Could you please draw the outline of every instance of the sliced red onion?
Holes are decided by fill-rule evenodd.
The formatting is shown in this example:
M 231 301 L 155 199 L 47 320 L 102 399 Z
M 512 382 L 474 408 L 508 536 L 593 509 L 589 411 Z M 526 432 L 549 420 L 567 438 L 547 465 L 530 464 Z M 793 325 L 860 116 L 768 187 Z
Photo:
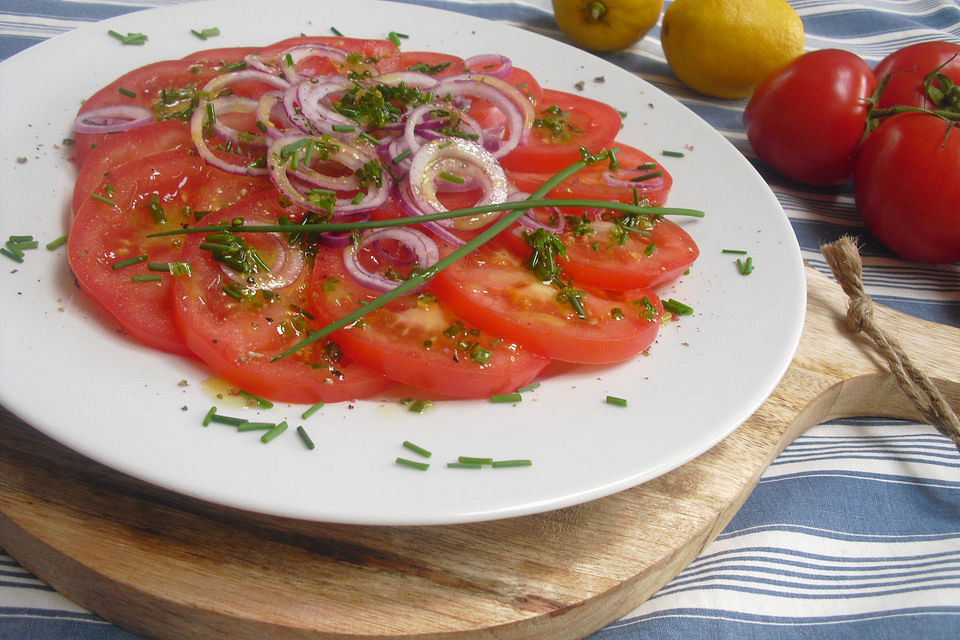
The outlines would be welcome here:
M 221 263 L 220 267 L 224 274 L 230 279 L 245 287 L 250 287 L 260 290 L 277 290 L 291 285 L 299 278 L 305 267 L 305 262 L 300 249 L 288 243 L 280 233 L 269 233 L 267 234 L 257 234 L 258 239 L 271 242 L 275 248 L 273 253 L 276 257 L 269 271 L 246 274 L 237 271 L 228 265 Z
M 491 152 L 498 158 L 506 155 L 522 142 L 533 126 L 535 115 L 532 103 L 514 87 L 501 79 L 481 74 L 463 74 L 448 77 L 433 89 L 437 95 L 457 95 L 478 97 L 489 101 L 503 113 L 506 119 L 506 138 Z
M 480 181 L 483 194 L 477 204 L 484 205 L 504 202 L 508 194 L 508 182 L 503 169 L 491 154 L 480 146 L 462 139 L 454 138 L 446 140 L 436 140 L 426 143 L 413 155 L 409 172 L 409 188 L 412 199 L 419 210 L 426 212 L 439 212 L 448 210 L 437 197 L 436 179 L 441 172 L 460 174 L 465 172 L 468 177 Z M 475 229 L 483 226 L 499 213 L 494 212 L 454 220 L 452 226 L 461 229 Z
M 330 108 L 327 104 L 329 95 L 349 90 L 355 86 L 353 81 L 347 78 L 337 76 L 327 78 L 318 82 L 307 81 L 299 84 L 297 88 L 296 98 L 303 116 L 311 123 L 316 131 L 329 134 L 337 134 L 333 129 L 333 125 L 350 126 L 355 126 L 355 122 Z
M 422 144 L 418 138 L 418 133 L 431 140 L 431 135 L 422 128 L 425 116 L 437 110 L 449 111 L 449 106 L 441 103 L 430 103 L 419 106 L 406 115 L 406 124 L 403 133 L 407 148 L 415 153 Z M 473 129 L 472 133 L 478 137 L 476 143 L 483 147 L 483 128 L 469 115 L 457 113 L 457 118 L 470 129 Z M 442 118 L 430 124 L 432 128 L 440 128 L 447 119 Z M 443 135 L 438 132 L 433 132 L 434 139 Z
M 415 256 L 417 265 L 421 270 L 426 269 L 439 261 L 439 250 L 435 242 L 427 235 L 417 230 L 400 227 L 379 229 L 363 235 L 359 245 L 346 248 L 343 253 L 344 265 L 349 275 L 360 284 L 377 292 L 383 293 L 393 289 L 401 283 L 388 278 L 382 274 L 369 271 L 361 263 L 359 259 L 359 251 L 371 243 L 383 240 L 395 240 L 411 250 Z M 419 291 L 423 286 L 413 291 Z
M 439 84 L 439 80 L 431 75 L 423 73 L 411 71 L 394 71 L 381 74 L 374 78 L 375 84 L 384 84 L 396 86 L 402 83 L 410 87 L 415 87 L 421 89 L 431 89 Z
M 266 127 L 265 136 L 272 139 L 285 135 L 290 135 L 292 129 L 297 129 L 296 125 L 287 117 L 282 105 L 284 92 L 279 91 L 271 91 L 264 93 L 260 98 L 256 110 L 257 120 Z M 282 127 L 278 126 L 278 122 Z
M 396 190 L 397 201 L 402 211 L 409 217 L 423 216 L 425 212 L 419 209 L 413 202 L 409 192 L 409 183 L 408 178 L 405 178 L 398 183 Z M 423 222 L 419 225 L 429 231 L 439 238 L 449 243 L 454 246 L 461 246 L 466 243 L 459 237 L 452 233 L 436 222 Z
M 154 122 L 154 115 L 149 109 L 135 105 L 121 104 L 119 105 L 110 105 L 94 109 L 78 114 L 73 125 L 73 131 L 77 133 L 101 134 L 123 131 Z
M 267 175 L 269 171 L 265 168 L 248 166 L 244 164 L 234 164 L 216 155 L 209 147 L 203 133 L 204 123 L 208 115 L 207 104 L 212 104 L 215 116 L 218 114 L 248 111 L 250 106 L 247 98 L 236 96 L 227 96 L 210 102 L 202 101 L 192 115 L 190 122 L 190 129 L 191 139 L 199 155 L 208 163 L 230 173 L 245 175 Z
M 274 186 L 294 202 L 311 211 L 325 213 L 329 212 L 313 202 L 291 182 L 290 161 L 281 162 L 281 152 L 287 146 L 301 141 L 320 139 L 312 136 L 287 136 L 273 141 L 267 151 L 267 170 L 271 176 Z M 336 198 L 333 212 L 335 216 L 349 213 L 369 211 L 378 207 L 386 202 L 392 188 L 392 179 L 387 171 L 381 175 L 382 182 L 380 186 L 369 182 L 366 196 L 355 205 L 352 199 Z M 342 163 L 349 168 L 357 162 L 355 169 L 371 159 L 364 154 L 357 148 L 339 141 L 340 150 L 331 154 L 329 160 Z M 332 181 L 343 180 L 343 184 L 353 184 L 346 190 L 353 190 L 360 186 L 355 175 L 341 177 L 327 176 Z M 307 167 L 300 167 L 291 174 L 298 178 L 306 176 L 316 179 L 322 175 Z
M 218 136 L 225 140 L 240 141 L 240 132 L 224 123 L 219 116 L 226 113 L 253 113 L 257 111 L 260 100 L 238 96 L 228 96 L 214 101 L 214 110 L 217 117 L 214 127 Z M 244 143 L 256 146 L 267 146 L 263 135 L 247 133 Z
M 295 70 L 295 65 L 302 60 L 312 57 L 322 57 L 337 62 L 345 62 L 350 52 L 340 48 L 329 45 L 317 43 L 307 43 L 292 47 L 279 56 L 279 63 L 282 67 L 282 74 L 293 84 L 311 76 L 301 74 Z M 288 65 L 288 58 L 293 64 Z
M 602 179 L 610 186 L 626 188 L 630 189 L 635 188 L 639 191 L 660 189 L 664 187 L 665 183 L 664 177 L 660 176 L 646 180 L 636 181 L 632 181 L 628 179 L 617 178 L 609 169 L 603 171 L 602 175 Z M 636 174 L 632 177 L 638 177 L 645 174 L 644 172 L 627 170 L 631 173 Z
M 297 98 L 299 85 L 291 85 L 284 91 L 282 102 L 286 118 L 292 123 L 295 128 L 300 130 L 305 136 L 315 132 L 315 128 L 309 120 L 302 113 Z M 291 131 L 292 136 L 295 132 Z
M 482 54 L 465 59 L 464 64 L 466 68 L 472 71 L 489 75 L 499 78 L 504 78 L 512 72 L 513 68 L 512 61 L 508 58 L 499 54 Z
M 522 216 L 518 218 L 518 222 L 529 229 L 535 229 L 542 228 L 551 233 L 558 234 L 562 233 L 565 228 L 565 219 L 564 215 L 560 209 L 556 207 L 546 208 L 542 207 L 527 210 Z M 531 194 L 521 191 L 512 191 L 507 199 L 510 202 L 517 202 L 528 199 Z M 548 212 L 552 218 L 555 214 L 557 222 L 553 225 L 543 223 L 535 214 L 539 211 Z

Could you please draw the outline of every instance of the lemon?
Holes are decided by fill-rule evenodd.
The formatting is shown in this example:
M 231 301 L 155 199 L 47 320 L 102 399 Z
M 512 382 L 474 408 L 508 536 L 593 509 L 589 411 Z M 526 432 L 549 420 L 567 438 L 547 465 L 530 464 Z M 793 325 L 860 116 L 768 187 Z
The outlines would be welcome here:
M 590 51 L 605 52 L 621 50 L 636 43 L 655 25 L 663 7 L 664 0 L 553 0 L 554 16 L 559 27 L 576 45 Z
M 793 8 L 784 0 L 675 0 L 665 11 L 661 28 L 661 41 L 668 64 L 679 79 L 688 86 L 707 95 L 724 98 L 742 98 L 751 95 L 756 85 L 767 75 L 803 53 L 804 33 L 802 22 Z

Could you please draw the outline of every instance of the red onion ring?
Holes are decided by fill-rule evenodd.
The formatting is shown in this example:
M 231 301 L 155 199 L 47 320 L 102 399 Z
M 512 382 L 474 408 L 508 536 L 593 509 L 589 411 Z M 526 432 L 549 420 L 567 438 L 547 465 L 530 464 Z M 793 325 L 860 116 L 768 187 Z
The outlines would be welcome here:
M 453 95 L 478 97 L 489 101 L 503 113 L 506 118 L 507 136 L 491 153 L 498 158 L 506 155 L 522 142 L 532 128 L 535 114 L 532 103 L 510 84 L 498 78 L 480 74 L 463 74 L 448 77 L 433 89 L 437 95 Z
M 419 209 L 413 202 L 409 192 L 409 180 L 405 177 L 398 184 L 396 190 L 396 197 L 399 205 L 404 214 L 410 217 L 416 217 L 424 215 L 424 212 Z M 466 242 L 436 222 L 423 222 L 419 225 L 432 233 L 442 240 L 449 243 L 454 246 L 462 246 Z
M 396 86 L 402 83 L 410 87 L 415 87 L 421 89 L 431 89 L 439 84 L 439 80 L 428 74 L 412 71 L 394 71 L 381 74 L 375 77 L 376 84 L 384 84 Z
M 560 234 L 565 230 L 565 219 L 564 215 L 560 209 L 556 207 L 538 207 L 540 208 L 528 209 L 522 216 L 518 218 L 518 222 L 527 228 L 535 230 L 539 228 L 542 228 L 551 233 Z M 549 212 L 551 216 L 556 214 L 557 222 L 555 225 L 551 225 L 543 223 L 536 216 L 537 211 Z M 507 201 L 512 202 L 517 202 L 527 199 L 531 194 L 521 191 L 514 191 L 508 196 Z
M 203 135 L 204 122 L 208 114 L 206 104 L 212 104 L 214 113 L 227 113 L 242 112 L 251 110 L 250 99 L 237 96 L 227 96 L 210 102 L 202 101 L 192 115 L 190 122 L 190 131 L 191 139 L 200 157 L 208 163 L 230 173 L 245 175 L 267 175 L 268 170 L 264 168 L 233 164 L 217 156 L 209 147 Z
M 147 108 L 134 105 L 121 105 L 110 105 L 94 109 L 78 114 L 73 125 L 73 131 L 77 133 L 92 134 L 99 134 L 123 131 L 154 122 L 153 113 Z
M 290 85 L 287 81 L 272 74 L 253 69 L 248 69 L 228 73 L 218 76 L 209 81 L 203 88 L 203 92 L 209 96 L 215 95 L 225 88 L 236 82 L 252 81 L 264 83 L 279 89 L 285 89 Z M 201 106 L 204 101 L 201 101 Z
M 411 152 L 415 152 L 420 148 L 421 144 L 417 137 L 418 129 L 423 122 L 424 116 L 433 111 L 440 110 L 449 111 L 449 106 L 441 103 L 429 103 L 417 107 L 406 115 L 405 125 L 403 134 L 406 146 Z M 473 118 L 466 114 L 458 113 L 457 116 L 461 122 L 471 129 L 478 138 L 475 142 L 483 147 L 483 138 L 484 132 L 481 126 Z M 437 124 L 443 123 L 442 118 Z
M 270 271 L 245 274 L 237 271 L 225 264 L 220 264 L 221 270 L 231 280 L 245 287 L 251 287 L 260 290 L 277 290 L 293 284 L 299 277 L 305 267 L 305 261 L 301 251 L 295 246 L 291 245 L 277 232 L 267 234 L 257 234 L 258 239 L 271 241 L 276 248 L 274 265 L 270 265 Z
M 279 55 L 279 61 L 281 72 L 290 83 L 296 83 L 312 76 L 299 73 L 295 69 L 295 65 L 302 60 L 312 57 L 322 57 L 337 62 L 346 62 L 349 51 L 329 45 L 317 43 L 307 43 L 292 47 Z M 291 65 L 287 63 L 288 57 L 294 63 Z
M 340 135 L 332 129 L 334 125 L 356 126 L 354 121 L 336 112 L 325 104 L 327 96 L 333 93 L 348 90 L 355 86 L 352 80 L 340 76 L 335 77 L 329 77 L 319 82 L 306 81 L 297 85 L 296 98 L 303 116 L 310 122 L 317 131 L 333 135 Z
M 409 173 L 409 191 L 415 205 L 423 212 L 439 212 L 448 210 L 437 197 L 435 178 L 454 163 L 458 163 L 458 171 L 465 171 L 472 178 L 480 181 L 484 193 L 477 205 L 504 203 L 508 194 L 508 182 L 503 169 L 491 154 L 479 145 L 462 139 L 453 138 L 445 140 L 433 140 L 423 145 L 412 157 Z M 460 229 L 475 229 L 483 226 L 499 214 L 494 212 L 454 220 L 451 225 Z
M 371 272 L 362 265 L 359 259 L 359 251 L 371 243 L 387 239 L 396 241 L 405 246 L 414 254 L 417 265 L 420 269 L 426 269 L 440 260 L 439 250 L 435 242 L 425 234 L 413 229 L 397 227 L 378 229 L 363 235 L 358 246 L 350 246 L 343 251 L 343 262 L 348 273 L 355 281 L 368 288 L 383 293 L 393 289 L 401 283 L 388 278 L 382 274 Z M 413 290 L 419 292 L 425 285 Z
M 465 67 L 473 72 L 486 74 L 499 78 L 504 78 L 512 72 L 513 68 L 512 61 L 508 58 L 499 54 L 481 54 L 464 60 Z

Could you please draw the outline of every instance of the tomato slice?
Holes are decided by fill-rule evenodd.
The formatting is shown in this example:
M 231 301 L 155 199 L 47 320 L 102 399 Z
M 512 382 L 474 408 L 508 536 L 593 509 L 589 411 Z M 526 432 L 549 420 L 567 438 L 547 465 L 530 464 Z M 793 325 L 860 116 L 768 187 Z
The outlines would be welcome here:
M 193 146 L 190 137 L 189 126 L 184 122 L 175 120 L 154 123 L 111 135 L 89 152 L 79 172 L 75 185 L 71 211 L 75 213 L 90 194 L 106 180 L 114 169 L 126 163 L 161 152 L 180 148 L 189 149 Z
M 681 276 L 699 256 L 699 248 L 693 239 L 682 227 L 667 219 L 647 215 L 631 221 L 613 211 L 592 211 L 585 217 L 574 215 L 568 209 L 564 231 L 557 235 L 565 246 L 567 257 L 557 259 L 565 274 L 580 285 L 616 290 L 657 287 Z M 501 238 L 512 250 L 525 259 L 530 255 L 531 249 L 521 235 L 522 227 L 517 226 L 502 234 Z M 553 213 L 535 210 L 539 218 Z
M 425 73 L 439 79 L 447 76 L 461 74 L 467 70 L 463 59 L 456 55 L 425 51 L 404 51 L 399 54 L 398 70 L 410 70 Z
M 611 147 L 623 123 L 620 114 L 612 107 L 604 103 L 581 96 L 559 91 L 544 89 L 536 105 L 537 118 L 532 129 L 524 143 L 501 159 L 501 165 L 508 169 L 513 169 L 556 172 L 580 160 L 580 147 L 585 148 L 593 154 Z
M 604 179 L 604 172 L 609 170 L 609 163 L 604 160 L 588 167 L 567 179 L 550 192 L 549 196 L 555 198 L 578 198 L 608 200 L 632 203 L 636 187 L 638 198 L 652 204 L 665 204 L 673 180 L 668 171 L 652 157 L 640 150 L 617 141 L 612 146 L 620 149 L 616 156 L 620 166 L 619 170 L 610 176 L 626 184 L 611 184 Z M 540 187 L 557 172 L 551 171 L 511 169 L 507 172 L 509 179 L 521 190 L 531 192 Z M 632 179 L 657 173 L 663 174 L 653 178 L 633 182 Z
M 213 210 L 234 202 L 247 192 L 260 188 L 263 183 L 254 179 L 232 176 L 207 166 L 186 150 L 173 150 L 131 162 L 116 169 L 79 208 L 69 234 L 68 251 L 71 268 L 81 288 L 113 316 L 129 335 L 143 344 L 169 352 L 185 354 L 189 352 L 172 320 L 169 301 L 170 275 L 162 274 L 160 282 L 132 282 L 131 276 L 158 275 L 148 270 L 148 264 L 176 262 L 179 258 L 181 240 L 170 238 L 146 238 L 149 233 L 178 228 L 195 222 L 194 211 Z M 158 224 L 150 210 L 151 200 L 162 209 L 165 220 Z M 141 262 L 121 268 L 113 268 L 116 263 L 146 255 Z
M 340 48 L 353 53 L 357 53 L 372 61 L 377 70 L 381 72 L 396 70 L 398 66 L 399 52 L 398 47 L 389 40 L 352 38 L 336 36 L 299 36 L 279 41 L 259 49 L 260 55 L 266 59 L 285 52 L 293 47 L 302 45 L 317 44 Z M 317 65 L 311 73 L 327 73 L 332 72 L 345 73 L 353 66 L 349 65 Z M 311 72 L 298 65 L 297 70 L 307 73 Z
M 389 388 L 394 382 L 340 354 L 338 346 L 330 341 L 318 341 L 277 361 L 271 359 L 290 348 L 320 326 L 308 310 L 310 272 L 299 247 L 290 245 L 281 234 L 237 233 L 273 270 L 263 276 L 276 279 L 276 288 L 265 290 L 247 284 L 245 276 L 214 259 L 211 252 L 201 247 L 209 234 L 194 234 L 184 242 L 182 259 L 192 265 L 193 276 L 174 279 L 173 306 L 175 320 L 192 352 L 231 384 L 249 392 L 278 401 L 302 403 L 336 402 L 367 397 Z M 278 204 L 278 192 L 265 190 L 205 218 L 203 223 L 218 224 L 241 216 L 249 224 L 276 224 L 280 215 L 291 213 Z M 281 255 L 284 261 L 283 266 L 278 266 Z
M 645 349 L 657 337 L 661 302 L 653 291 L 632 292 L 633 297 L 611 297 L 602 293 L 588 293 L 582 300 L 586 318 L 580 318 L 570 303 L 558 299 L 558 289 L 542 282 L 522 264 L 522 259 L 496 241 L 481 248 L 438 274 L 431 282 L 430 290 L 455 312 L 488 331 L 517 342 L 534 352 L 549 358 L 576 363 L 604 364 L 627 360 Z
M 502 80 L 518 89 L 521 96 L 536 104 L 541 97 L 543 89 L 532 74 L 525 69 L 514 67 L 511 72 Z M 471 104 L 470 115 L 486 128 L 494 127 L 506 121 L 505 116 L 491 102 L 477 97 Z
M 334 337 L 347 355 L 394 379 L 432 392 L 457 397 L 487 397 L 493 394 L 511 392 L 531 381 L 549 363 L 548 359 L 534 354 L 524 348 L 477 329 L 451 312 L 445 303 L 429 293 L 405 295 L 363 317 L 361 321 L 346 329 L 335 332 Z M 313 276 L 312 298 L 313 308 L 318 317 L 330 322 L 354 310 L 362 303 L 376 298 L 378 294 L 350 278 L 345 269 L 342 250 L 326 250 L 317 255 Z

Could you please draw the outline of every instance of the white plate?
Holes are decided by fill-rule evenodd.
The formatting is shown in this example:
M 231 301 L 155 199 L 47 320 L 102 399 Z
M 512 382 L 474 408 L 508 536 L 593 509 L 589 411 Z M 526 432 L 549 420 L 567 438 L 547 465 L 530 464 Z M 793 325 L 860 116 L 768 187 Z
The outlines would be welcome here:
M 51 39 L 0 64 L 0 132 L 0 238 L 31 233 L 43 243 L 63 234 L 75 171 L 60 148 L 82 99 L 131 68 L 204 48 L 267 43 L 302 33 L 328 35 L 330 25 L 353 37 L 384 37 L 392 30 L 410 35 L 403 49 L 446 51 L 466 56 L 498 51 L 534 73 L 544 86 L 573 92 L 574 83 L 585 80 L 583 95 L 603 100 L 628 113 L 620 139 L 657 155 L 664 149 L 685 151 L 685 157 L 661 159 L 676 180 L 669 204 L 706 210 L 706 219 L 681 221 L 699 243 L 702 254 L 691 273 L 661 293 L 692 305 L 696 313 L 664 327 L 649 355 L 616 367 L 559 367 L 517 406 L 477 401 L 443 401 L 422 416 L 408 412 L 394 400 L 329 405 L 305 421 L 300 419 L 304 406 L 281 405 L 265 412 L 216 401 L 203 383 L 208 374 L 186 360 L 153 352 L 128 340 L 74 287 L 63 249 L 29 251 L 21 266 L 0 255 L 0 402 L 42 432 L 89 457 L 141 479 L 198 498 L 252 511 L 312 520 L 383 525 L 456 523 L 530 514 L 603 497 L 655 477 L 704 452 L 743 422 L 771 393 L 790 362 L 800 336 L 805 305 L 805 282 L 799 248 L 788 221 L 771 191 L 743 157 L 714 130 L 674 100 L 632 74 L 574 48 L 510 26 L 417 6 L 375 2 L 323 3 L 299 0 L 271 3 L 267 20 L 249 17 L 263 13 L 263 3 L 219 0 L 128 14 Z M 225 426 L 201 427 L 202 417 L 213 403 L 224 412 L 268 421 L 290 420 L 291 430 L 269 444 Z M 533 459 L 533 467 L 474 471 L 445 468 L 457 455 Z M 400 445 L 408 439 L 433 451 L 430 470 L 422 472 L 395 465 L 396 456 L 417 457 Z M 757 269 L 749 276 L 740 275 L 725 248 L 749 250 Z M 147 33 L 146 46 L 122 46 L 106 30 Z M 292 429 L 303 424 L 318 447 L 307 452 Z M 222 35 L 201 43 L 189 30 L 218 26 Z M 604 403 L 607 394 L 628 399 L 627 409 Z

